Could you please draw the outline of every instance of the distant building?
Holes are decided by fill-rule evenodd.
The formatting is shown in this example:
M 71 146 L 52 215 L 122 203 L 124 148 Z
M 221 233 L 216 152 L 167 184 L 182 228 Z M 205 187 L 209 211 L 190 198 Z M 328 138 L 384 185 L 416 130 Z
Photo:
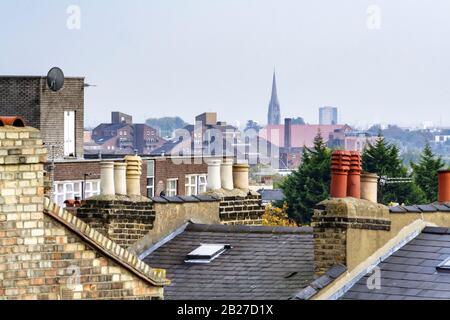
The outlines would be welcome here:
M 269 105 L 268 118 L 268 124 L 271 125 L 279 125 L 280 123 L 281 114 L 280 109 L 280 105 L 277 94 L 276 76 L 275 71 L 273 75 L 273 80 L 271 98 Z
M 368 132 L 362 131 L 357 131 L 347 127 L 346 128 L 338 129 L 329 135 L 328 146 L 331 148 L 336 148 L 351 151 L 356 151 L 363 152 L 364 148 L 369 144 L 375 144 L 378 136 Z
M 83 158 L 84 112 L 84 77 L 66 77 L 63 88 L 56 92 L 49 88 L 46 76 L 0 76 L 0 115 L 7 116 L 20 116 L 24 118 L 27 125 L 40 129 L 43 141 L 48 150 L 49 159 L 76 158 Z
M 444 129 L 446 130 L 442 130 L 434 135 L 434 142 L 437 143 L 445 143 L 448 141 L 450 141 L 450 129 Z
M 323 108 L 319 108 L 319 124 L 322 125 L 334 125 L 338 124 L 338 109 L 335 107 L 321 107 Z
M 157 130 L 145 124 L 133 124 L 132 117 L 126 114 L 118 112 L 112 112 L 111 117 L 111 123 L 103 123 L 96 127 L 92 132 L 92 141 L 85 143 L 85 147 L 86 153 L 119 154 L 131 154 L 136 152 L 142 155 L 150 154 L 154 150 L 162 146 L 166 141 L 158 135 Z

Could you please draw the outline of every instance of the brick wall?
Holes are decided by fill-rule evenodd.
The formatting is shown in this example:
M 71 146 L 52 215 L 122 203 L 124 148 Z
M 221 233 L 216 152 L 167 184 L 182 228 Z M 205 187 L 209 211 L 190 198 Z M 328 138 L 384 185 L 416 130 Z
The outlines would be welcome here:
M 66 78 L 64 86 L 60 91 L 54 92 L 47 87 L 46 78 L 41 78 L 40 84 L 41 102 L 41 122 L 39 128 L 41 131 L 42 137 L 45 142 L 55 145 L 59 145 L 64 142 L 64 111 L 75 111 L 75 133 L 76 139 L 75 143 L 76 155 L 79 159 L 83 157 L 84 113 L 84 78 Z M 55 148 L 56 158 L 62 158 L 64 150 L 63 148 Z
M 256 194 L 250 194 L 244 197 L 240 196 L 226 196 L 221 199 L 219 211 L 221 223 L 228 225 L 263 225 L 262 216 L 264 213 L 264 207 L 262 206 L 261 195 L 254 193 Z
M 320 276 L 324 274 L 328 269 L 335 265 L 340 264 L 347 266 L 352 259 L 351 255 L 355 255 L 355 252 L 349 252 L 349 245 L 355 245 L 354 241 L 359 241 L 360 247 L 365 250 L 362 237 L 373 237 L 372 242 L 376 244 L 378 239 L 380 238 L 378 232 L 383 232 L 390 231 L 391 227 L 391 221 L 384 216 L 385 210 L 379 205 L 370 202 L 352 198 L 345 198 L 343 199 L 330 199 L 322 202 L 316 206 L 312 220 L 312 224 L 314 232 L 315 262 L 315 273 Z M 353 241 L 349 239 L 350 232 L 354 230 L 366 230 L 372 234 L 363 235 L 363 233 L 358 233 L 361 238 Z
M 118 195 L 117 200 L 96 200 L 95 197 L 84 202 L 82 207 L 76 210 L 76 216 L 118 244 L 126 248 L 132 245 L 145 236 L 153 227 L 153 223 L 155 219 L 155 210 L 152 203 L 149 200 L 145 201 L 120 200 L 119 198 L 125 198 Z
M 128 252 L 87 225 L 68 212 L 52 204 L 48 199 L 44 201 L 44 182 L 43 165 L 46 160 L 46 150 L 42 145 L 39 132 L 35 129 L 3 127 L 0 130 L 0 299 L 161 299 L 163 295 L 163 286 L 169 283 L 165 277 L 165 270 L 151 269 L 134 255 Z
M 157 189 L 158 183 L 162 183 L 165 189 L 166 187 L 167 179 L 178 179 L 178 195 L 186 195 L 185 190 L 185 179 L 186 175 L 195 174 L 207 174 L 207 165 L 203 160 L 201 164 L 194 163 L 194 160 L 191 160 L 191 164 L 184 164 L 186 163 L 179 164 L 175 163 L 172 159 L 168 158 L 169 159 L 157 159 L 155 162 L 155 193 Z
M 76 138 L 75 144 L 77 157 L 81 158 L 83 154 L 84 112 L 84 78 L 66 78 L 64 87 L 60 91 L 56 92 L 51 91 L 47 86 L 45 77 L 25 77 L 16 76 L 12 77 L 0 77 L 0 115 L 16 115 L 24 117 L 28 125 L 40 129 L 42 138 L 46 144 L 50 144 L 55 146 L 54 151 L 56 158 L 62 158 L 64 150 L 64 111 L 75 111 L 75 122 L 76 126 L 75 130 Z
M 0 77 L 0 115 L 7 116 L 21 115 L 26 120 L 27 124 L 38 129 L 40 126 L 40 77 Z

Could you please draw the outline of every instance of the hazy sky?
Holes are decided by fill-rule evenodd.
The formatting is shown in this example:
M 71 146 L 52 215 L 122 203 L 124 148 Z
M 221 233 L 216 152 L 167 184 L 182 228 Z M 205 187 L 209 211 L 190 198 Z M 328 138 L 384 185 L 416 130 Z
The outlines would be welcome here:
M 301 116 L 311 123 L 318 122 L 318 107 L 325 105 L 339 106 L 340 122 L 354 124 L 381 122 L 405 124 L 429 121 L 450 125 L 450 0 L 388 0 L 384 1 L 348 0 L 160 0 L 88 0 L 84 1 L 42 0 L 0 0 L 0 74 L 45 75 L 50 67 L 59 66 L 70 76 L 85 76 L 87 82 L 99 87 L 86 89 L 86 125 L 93 125 L 110 119 L 109 111 L 115 110 L 129 113 L 141 121 L 147 117 L 180 116 L 191 123 L 195 115 L 205 111 L 217 111 L 220 119 L 233 123 L 250 119 L 266 122 L 273 70 L 276 66 L 282 117 Z M 81 10 L 81 30 L 67 29 L 68 5 L 78 5 Z M 376 29 L 378 15 L 366 11 L 373 4 L 381 10 L 380 28 Z

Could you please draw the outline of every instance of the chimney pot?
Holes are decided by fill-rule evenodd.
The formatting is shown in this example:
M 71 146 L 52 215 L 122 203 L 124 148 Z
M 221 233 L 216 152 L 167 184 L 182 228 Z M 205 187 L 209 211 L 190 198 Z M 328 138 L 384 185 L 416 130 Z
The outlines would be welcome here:
M 140 179 L 142 172 L 142 161 L 141 157 L 137 156 L 125 156 L 126 168 L 126 180 L 127 196 L 136 196 L 141 194 L 140 189 Z
M 125 195 L 127 194 L 126 173 L 126 163 L 120 162 L 116 162 L 114 165 L 114 177 L 115 193 L 118 195 Z
M 350 151 L 350 166 L 348 174 L 347 189 L 347 197 L 361 198 L 361 170 L 362 172 L 361 156 L 358 151 Z
M 450 170 L 442 170 L 438 171 L 438 201 L 443 203 L 450 202 Z
M 219 159 L 207 159 L 206 162 L 208 166 L 208 170 L 207 187 L 208 190 L 217 190 L 221 188 L 221 162 L 223 162 Z
M 101 162 L 100 166 L 101 168 L 101 172 L 100 177 L 101 175 L 100 191 L 101 195 L 115 195 L 114 171 L 114 162 Z
M 361 197 L 362 199 L 370 201 L 376 203 L 378 202 L 377 196 L 378 186 L 378 182 L 379 176 L 376 174 L 370 173 L 366 173 L 361 175 Z
M 330 192 L 330 196 L 333 198 L 343 198 L 347 197 L 348 173 L 350 169 L 351 161 L 351 156 L 350 152 L 342 150 L 335 150 L 332 155 L 331 165 L 332 177 Z
M 247 191 L 249 190 L 249 165 L 246 163 L 241 163 L 239 164 L 235 164 L 233 167 L 233 173 L 234 187 L 235 189 L 239 189 Z
M 232 190 L 234 186 L 233 177 L 233 164 L 234 160 L 231 158 L 225 158 L 222 163 L 221 166 L 221 184 L 223 189 L 228 190 Z

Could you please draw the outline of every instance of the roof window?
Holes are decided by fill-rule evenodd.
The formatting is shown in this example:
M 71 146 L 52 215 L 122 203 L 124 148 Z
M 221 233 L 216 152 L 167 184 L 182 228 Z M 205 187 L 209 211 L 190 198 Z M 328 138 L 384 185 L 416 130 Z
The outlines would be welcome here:
M 450 273 L 450 257 L 436 267 L 437 271 Z
M 197 263 L 195 264 L 209 263 L 219 256 L 227 250 L 231 249 L 231 246 L 228 244 L 201 244 L 200 246 L 186 256 L 185 262 L 188 263 Z

